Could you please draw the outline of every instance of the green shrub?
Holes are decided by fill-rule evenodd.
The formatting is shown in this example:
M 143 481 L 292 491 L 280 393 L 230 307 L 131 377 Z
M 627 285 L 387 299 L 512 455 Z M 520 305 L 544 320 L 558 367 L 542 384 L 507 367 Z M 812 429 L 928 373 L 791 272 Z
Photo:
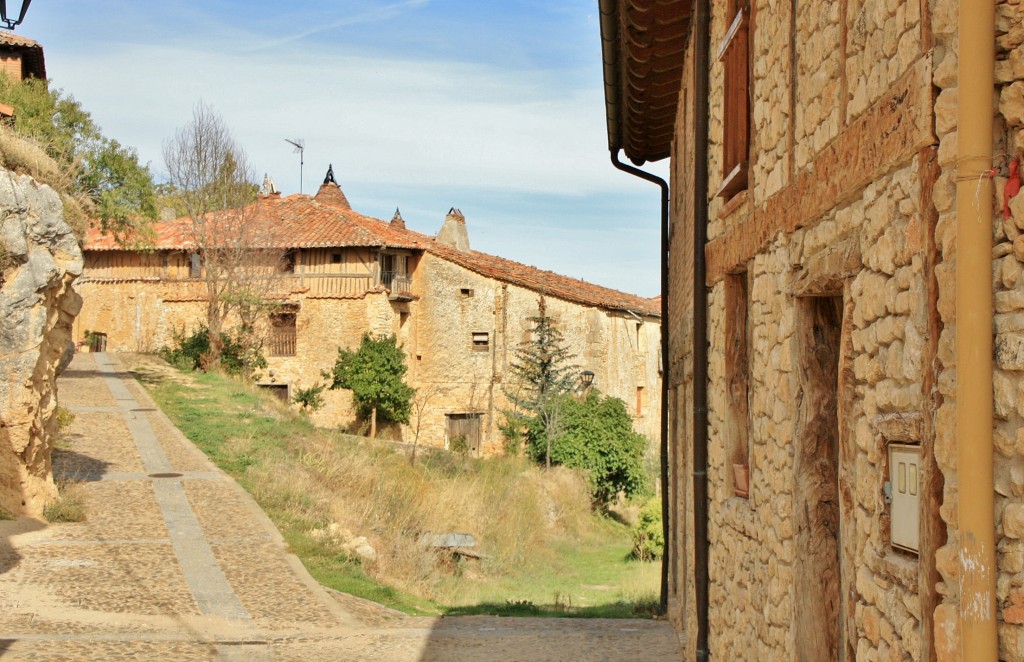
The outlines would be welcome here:
M 303 411 L 315 412 L 322 408 L 324 404 L 324 399 L 322 393 L 326 388 L 326 384 L 319 384 L 306 388 L 297 388 L 292 399 L 294 403 L 300 405 Z
M 614 500 L 621 491 L 627 496 L 645 494 L 649 489 L 649 482 L 644 467 L 644 457 L 647 441 L 643 436 L 633 431 L 631 418 L 623 401 L 617 398 L 603 396 L 593 388 L 583 397 L 567 395 L 558 398 L 548 405 L 554 409 L 550 415 L 534 417 L 528 424 L 528 452 L 537 462 L 544 462 L 547 443 L 545 424 L 554 426 L 555 432 L 551 444 L 551 463 L 584 470 L 588 475 L 592 496 L 596 504 L 603 506 Z
M 199 370 L 203 368 L 204 358 L 210 351 L 209 330 L 205 325 L 201 325 L 193 334 L 187 336 L 184 328 L 172 330 L 173 347 L 162 347 L 159 353 L 167 362 L 181 370 Z M 240 335 L 221 332 L 222 347 L 221 364 L 228 374 L 250 377 L 257 369 L 267 368 L 267 362 L 260 351 L 248 349 Z
M 469 447 L 466 435 L 456 435 L 449 440 L 449 450 L 454 453 L 461 456 L 467 455 L 469 451 Z
M 632 534 L 633 545 L 631 553 L 632 558 L 642 561 L 652 561 L 662 558 L 664 551 L 664 536 L 661 498 L 656 496 L 648 499 L 640 510 L 639 517 Z

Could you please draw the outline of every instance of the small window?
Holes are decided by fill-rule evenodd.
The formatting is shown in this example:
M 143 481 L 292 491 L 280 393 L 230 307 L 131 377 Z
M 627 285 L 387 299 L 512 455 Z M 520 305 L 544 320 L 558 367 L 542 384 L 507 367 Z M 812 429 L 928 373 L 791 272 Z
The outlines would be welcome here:
M 644 387 L 638 386 L 636 389 L 636 417 L 643 417 L 643 410 L 644 400 L 643 395 L 644 391 Z
M 200 278 L 201 276 L 202 267 L 201 256 L 197 253 L 190 253 L 190 278 Z
M 460 292 L 463 297 L 471 297 L 475 294 L 474 293 L 473 289 L 466 288 L 462 288 L 461 287 Z
M 750 102 L 749 85 L 750 77 L 749 38 L 750 22 L 746 0 L 728 0 L 729 28 L 718 49 L 718 58 L 724 64 L 724 103 L 722 144 L 723 148 L 723 178 L 718 193 L 719 197 L 729 198 L 748 188 L 748 169 L 750 126 Z
M 287 250 L 282 257 L 280 265 L 280 271 L 283 273 L 294 273 L 296 265 L 296 255 L 294 250 Z
M 472 332 L 472 342 L 474 350 L 484 350 L 488 348 L 489 344 L 489 332 Z
M 275 313 L 271 315 L 270 322 L 269 355 L 275 357 L 296 356 L 296 313 L 291 313 Z
M 340 253 L 332 253 L 331 256 L 331 260 L 332 264 L 341 264 L 342 262 L 342 254 Z

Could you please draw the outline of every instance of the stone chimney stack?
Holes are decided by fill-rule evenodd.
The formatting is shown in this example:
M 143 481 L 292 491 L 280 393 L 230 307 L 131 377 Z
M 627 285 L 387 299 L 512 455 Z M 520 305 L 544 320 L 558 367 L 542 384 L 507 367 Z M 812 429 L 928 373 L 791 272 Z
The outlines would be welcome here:
M 461 251 L 466 251 L 470 249 L 469 239 L 464 216 L 460 210 L 452 207 L 449 211 L 442 227 L 436 237 L 437 241 L 451 246 Z

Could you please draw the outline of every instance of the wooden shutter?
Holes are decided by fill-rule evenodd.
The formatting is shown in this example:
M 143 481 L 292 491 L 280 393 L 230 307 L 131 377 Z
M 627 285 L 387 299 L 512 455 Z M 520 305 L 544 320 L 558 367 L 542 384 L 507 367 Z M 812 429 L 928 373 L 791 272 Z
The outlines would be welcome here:
M 724 67 L 723 167 L 723 180 L 718 192 L 719 197 L 730 197 L 747 188 L 748 182 L 749 139 L 750 131 L 749 13 L 740 1 L 730 2 L 730 26 L 718 50 L 718 56 Z

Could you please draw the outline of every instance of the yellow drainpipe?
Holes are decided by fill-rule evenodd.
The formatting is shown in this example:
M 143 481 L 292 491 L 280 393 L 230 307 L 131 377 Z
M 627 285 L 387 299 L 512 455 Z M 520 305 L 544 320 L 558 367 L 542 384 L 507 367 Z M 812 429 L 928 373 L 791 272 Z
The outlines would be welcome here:
M 957 482 L 959 495 L 958 512 L 960 564 L 960 584 L 961 660 L 984 662 L 997 660 L 993 454 L 993 380 L 992 199 L 992 181 L 986 172 L 992 167 L 995 16 L 995 0 L 959 0 L 958 123 L 956 277 L 956 429 L 958 452 Z

